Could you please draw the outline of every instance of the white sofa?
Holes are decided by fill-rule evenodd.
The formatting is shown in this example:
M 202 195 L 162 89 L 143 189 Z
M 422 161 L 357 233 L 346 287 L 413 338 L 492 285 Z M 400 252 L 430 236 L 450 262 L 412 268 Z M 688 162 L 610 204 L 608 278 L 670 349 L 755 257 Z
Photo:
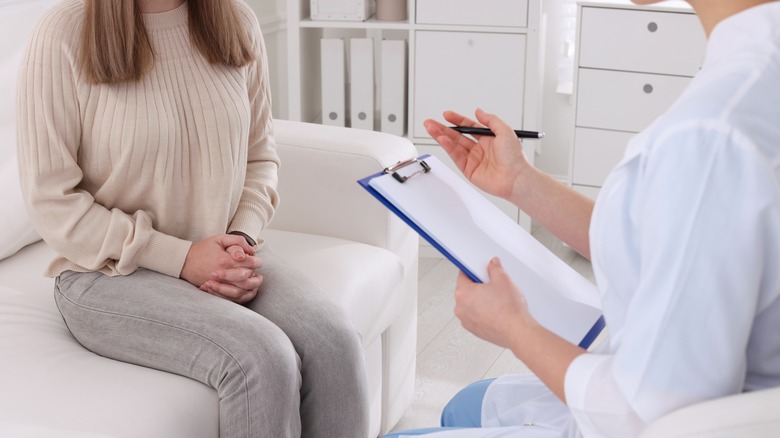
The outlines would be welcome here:
M 639 437 L 641 438 L 780 438 L 780 387 L 758 391 L 743 393 L 695 404 L 670 413 L 654 422 Z
M 417 235 L 362 189 L 355 180 L 414 155 L 416 150 L 407 140 L 387 134 L 279 120 L 276 124 L 277 141 L 283 165 L 280 174 L 281 206 L 271 228 L 261 236 L 279 253 L 322 286 L 343 307 L 363 336 L 369 375 L 371 402 L 371 437 L 387 431 L 399 420 L 409 403 L 413 389 L 416 348 Z M 104 358 L 87 351 L 70 335 L 53 301 L 53 281 L 40 275 L 54 252 L 41 240 L 0 261 L 0 436 L 97 436 L 211 438 L 218 436 L 217 397 L 213 390 L 193 380 Z
M 70 335 L 53 301 L 53 281 L 41 275 L 54 254 L 30 226 L 20 197 L 15 155 L 15 88 L 18 65 L 34 23 L 55 0 L 0 0 L 0 437 L 105 437 L 214 438 L 218 436 L 217 398 L 215 391 L 193 380 L 104 358 L 86 350 Z M 413 145 L 403 138 L 374 132 L 276 120 L 276 139 L 283 164 L 280 173 L 281 206 L 271 226 L 262 236 L 281 255 L 318 283 L 347 313 L 363 337 L 369 376 L 371 411 L 370 437 L 387 431 L 401 418 L 411 399 L 415 372 L 418 237 L 357 184 L 356 180 L 417 154 Z

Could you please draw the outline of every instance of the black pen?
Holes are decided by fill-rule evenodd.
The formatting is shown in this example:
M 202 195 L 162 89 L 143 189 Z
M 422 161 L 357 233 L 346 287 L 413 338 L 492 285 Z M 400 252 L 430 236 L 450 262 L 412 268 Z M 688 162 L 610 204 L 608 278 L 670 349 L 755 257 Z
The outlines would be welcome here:
M 457 126 L 450 127 L 463 134 L 475 135 L 496 136 L 493 132 L 486 128 L 465 127 Z M 518 138 L 531 139 L 540 139 L 546 136 L 544 132 L 529 131 L 521 130 L 515 130 L 514 132 Z

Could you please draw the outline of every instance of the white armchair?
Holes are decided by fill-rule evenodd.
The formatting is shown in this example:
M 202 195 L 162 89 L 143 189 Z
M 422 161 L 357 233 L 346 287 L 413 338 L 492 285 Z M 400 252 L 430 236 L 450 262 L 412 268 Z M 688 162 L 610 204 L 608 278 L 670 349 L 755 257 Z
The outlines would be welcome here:
M 654 422 L 641 434 L 640 438 L 766 438 L 775 438 L 780 436 L 780 387 L 776 388 L 738 394 L 692 405 L 670 413 Z
M 357 184 L 356 180 L 415 155 L 415 147 L 406 139 L 381 133 L 278 120 L 276 124 L 276 138 L 283 164 L 280 173 L 281 206 L 272 226 L 262 237 L 280 254 L 321 285 L 347 313 L 363 336 L 370 383 L 372 437 L 389 430 L 400 418 L 411 400 L 414 381 L 416 346 L 417 235 Z M 87 351 L 72 338 L 53 301 L 53 281 L 41 275 L 54 253 L 41 240 L 0 261 L 0 436 L 43 437 L 104 437 L 216 438 L 218 434 L 217 398 L 214 390 L 190 379 L 104 358 Z M 24 228 L 24 211 L 10 218 L 7 211 L 1 210 L 0 246 L 5 230 Z M 6 204 L 18 198 L 18 188 L 0 187 L 0 203 Z M 5 178 L 11 166 L 3 166 Z M 7 248 L 0 248 L 0 254 L 9 252 Z

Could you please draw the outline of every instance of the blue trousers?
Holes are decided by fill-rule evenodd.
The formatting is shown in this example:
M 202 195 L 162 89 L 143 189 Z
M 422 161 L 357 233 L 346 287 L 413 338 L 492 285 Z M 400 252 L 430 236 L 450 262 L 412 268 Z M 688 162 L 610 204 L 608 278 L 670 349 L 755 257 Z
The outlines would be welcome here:
M 436 427 L 416 429 L 391 433 L 383 436 L 382 438 L 398 438 L 403 435 L 421 435 L 448 430 L 481 427 L 481 418 L 482 402 L 488 387 L 495 379 L 489 379 L 472 383 L 457 393 L 448 403 L 443 410 L 441 418 L 441 427 Z

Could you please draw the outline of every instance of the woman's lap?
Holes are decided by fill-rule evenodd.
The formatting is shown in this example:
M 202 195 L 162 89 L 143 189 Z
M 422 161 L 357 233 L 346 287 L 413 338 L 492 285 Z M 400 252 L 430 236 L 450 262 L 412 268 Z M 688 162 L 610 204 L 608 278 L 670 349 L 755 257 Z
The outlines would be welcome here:
M 343 398 L 357 417 L 353 423 L 367 423 L 364 358 L 358 335 L 342 312 L 319 288 L 268 251 L 263 251 L 264 267 L 259 271 L 265 278 L 258 297 L 245 307 L 203 292 L 185 281 L 147 270 L 139 270 L 128 276 L 110 277 L 97 273 L 63 273 L 57 281 L 55 297 L 69 329 L 85 347 L 101 355 L 124 361 L 186 376 L 218 389 L 221 401 L 221 422 L 231 420 L 222 417 L 224 399 L 242 385 L 255 387 L 264 392 L 265 403 L 258 398 L 263 409 L 231 405 L 230 410 L 234 417 L 257 417 L 256 422 L 279 421 L 287 423 L 286 432 L 278 436 L 300 434 L 300 424 L 294 424 L 299 411 L 306 430 L 336 433 L 333 414 L 323 412 L 323 403 Z M 263 415 L 238 412 L 245 409 L 264 412 Z M 235 382 L 226 381 L 225 375 L 236 375 Z M 322 374 L 330 374 L 330 379 L 322 379 Z

